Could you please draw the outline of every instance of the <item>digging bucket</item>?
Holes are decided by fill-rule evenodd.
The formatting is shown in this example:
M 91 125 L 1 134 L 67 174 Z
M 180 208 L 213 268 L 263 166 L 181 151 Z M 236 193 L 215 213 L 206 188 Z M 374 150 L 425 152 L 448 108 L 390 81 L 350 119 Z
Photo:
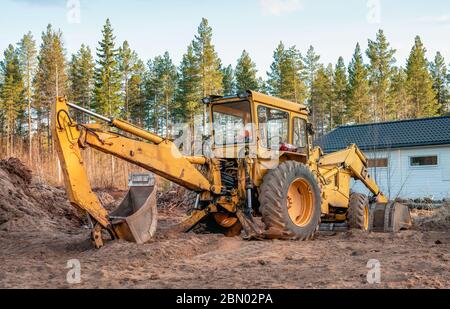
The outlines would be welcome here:
M 388 233 L 397 233 L 402 230 L 406 230 L 412 227 L 412 221 L 409 209 L 408 207 L 400 203 L 392 202 L 387 204 L 379 203 L 372 204 L 370 207 L 370 223 L 371 231 L 375 232 Z
M 134 174 L 130 176 L 129 191 L 117 209 L 109 215 L 114 227 L 114 230 L 119 238 L 130 242 L 134 242 L 138 244 L 143 244 L 152 239 L 156 232 L 157 226 L 157 201 L 156 196 L 157 190 L 153 174 Z

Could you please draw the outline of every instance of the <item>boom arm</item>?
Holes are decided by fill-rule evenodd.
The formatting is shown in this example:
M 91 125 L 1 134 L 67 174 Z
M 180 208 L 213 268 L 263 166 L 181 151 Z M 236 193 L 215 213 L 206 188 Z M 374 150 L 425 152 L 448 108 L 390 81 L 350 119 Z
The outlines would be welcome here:
M 347 149 L 324 156 L 320 156 L 321 151 L 318 147 L 312 157 L 319 157 L 318 162 L 318 167 L 321 177 L 326 182 L 333 177 L 342 173 L 348 173 L 353 178 L 360 181 L 371 191 L 378 203 L 387 203 L 388 199 L 381 191 L 374 179 L 368 174 L 368 159 L 356 145 L 350 145 Z M 349 188 L 349 184 L 337 183 L 339 184 L 335 184 L 338 189 L 342 191 L 342 187 Z
M 152 172 L 191 190 L 199 192 L 209 191 L 215 193 L 215 187 L 195 168 L 194 164 L 206 164 L 206 159 L 202 157 L 186 157 L 182 155 L 174 143 L 120 120 L 112 120 L 88 111 L 72 104 L 67 104 L 63 98 L 58 98 L 54 106 L 52 128 L 64 176 L 66 189 L 71 203 L 86 211 L 99 223 L 105 228 L 110 228 L 111 224 L 107 212 L 102 206 L 97 197 L 92 191 L 81 154 L 81 149 L 89 146 L 99 151 L 113 155 Z M 70 118 L 68 111 L 68 105 L 90 115 L 94 116 L 123 131 L 151 142 L 152 144 L 125 137 L 115 133 L 102 131 L 98 125 L 80 125 Z

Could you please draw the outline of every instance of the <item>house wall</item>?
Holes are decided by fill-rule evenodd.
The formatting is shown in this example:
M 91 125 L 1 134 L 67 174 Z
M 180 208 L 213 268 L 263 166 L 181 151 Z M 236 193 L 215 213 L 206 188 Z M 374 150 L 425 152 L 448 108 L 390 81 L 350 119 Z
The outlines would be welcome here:
M 371 176 L 376 180 L 384 194 L 393 199 L 398 197 L 407 199 L 428 198 L 435 200 L 450 199 L 450 145 L 443 147 L 429 147 L 415 148 L 395 149 L 375 151 L 364 151 L 368 158 L 375 159 L 388 158 L 389 161 L 388 168 L 373 168 L 369 169 Z M 438 166 L 424 166 L 418 167 L 410 166 L 410 157 L 421 156 L 427 156 L 431 155 L 438 155 Z M 356 192 L 369 193 L 367 189 L 359 182 L 353 182 L 352 186 L 352 190 Z

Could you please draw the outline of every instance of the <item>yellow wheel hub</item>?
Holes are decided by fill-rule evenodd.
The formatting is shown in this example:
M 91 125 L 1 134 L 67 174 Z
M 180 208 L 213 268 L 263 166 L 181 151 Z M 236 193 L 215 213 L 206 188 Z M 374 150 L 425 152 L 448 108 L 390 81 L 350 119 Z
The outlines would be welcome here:
M 313 216 L 315 202 L 313 192 L 311 187 L 308 182 L 302 179 L 298 179 L 293 181 L 289 188 L 287 198 L 287 206 L 289 215 L 293 223 L 298 226 L 303 227 L 309 224 Z
M 363 225 L 364 231 L 368 231 L 369 229 L 369 207 L 366 206 L 364 209 L 364 227 Z

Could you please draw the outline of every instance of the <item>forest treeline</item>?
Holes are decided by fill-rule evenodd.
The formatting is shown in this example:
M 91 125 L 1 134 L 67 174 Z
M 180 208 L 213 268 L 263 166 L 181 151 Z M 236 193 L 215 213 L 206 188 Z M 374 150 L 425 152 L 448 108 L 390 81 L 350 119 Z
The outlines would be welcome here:
M 351 60 L 347 65 L 341 56 L 335 64 L 323 64 L 312 46 L 304 54 L 295 46 L 285 46 L 281 41 L 273 53 L 273 62 L 263 80 L 249 54 L 245 49 L 235 65 L 225 65 L 217 54 L 213 42 L 213 31 L 206 18 L 202 20 L 197 32 L 179 64 L 173 63 L 169 51 L 146 62 L 138 56 L 127 41 L 118 44 L 109 18 L 102 29 L 102 38 L 94 50 L 83 44 L 75 54 L 69 56 L 64 46 L 63 33 L 49 25 L 42 34 L 40 46 L 36 46 L 36 41 L 31 32 L 25 34 L 19 42 L 8 46 L 0 59 L 0 155 L 5 156 L 27 154 L 29 162 L 42 160 L 33 156 L 53 158 L 54 152 L 50 129 L 50 110 L 56 96 L 67 96 L 70 101 L 109 117 L 120 117 L 164 136 L 172 136 L 175 123 L 193 123 L 195 115 L 201 115 L 203 107 L 200 101 L 205 96 L 234 94 L 247 89 L 254 90 L 308 105 L 312 113 L 312 118 L 318 135 L 322 135 L 336 127 L 342 125 L 436 116 L 447 114 L 449 110 L 449 76 L 443 55 L 438 52 L 433 59 L 426 59 L 426 50 L 420 37 L 416 37 L 409 56 L 404 65 L 395 58 L 396 50 L 391 46 L 382 29 L 369 41 L 367 50 L 363 51 L 358 42 Z

